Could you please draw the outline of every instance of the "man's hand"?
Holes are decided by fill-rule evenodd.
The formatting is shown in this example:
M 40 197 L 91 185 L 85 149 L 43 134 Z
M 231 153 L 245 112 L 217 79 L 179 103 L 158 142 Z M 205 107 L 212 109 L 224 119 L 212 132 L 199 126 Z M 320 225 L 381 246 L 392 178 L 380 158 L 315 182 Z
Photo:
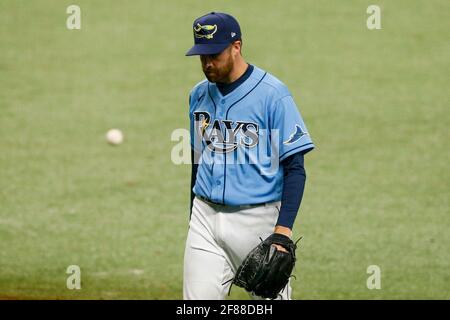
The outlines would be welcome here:
M 290 228 L 282 226 L 277 225 L 275 228 L 274 233 L 277 233 L 282 234 L 290 238 L 292 237 L 292 231 Z M 279 251 L 288 252 L 283 246 L 277 244 L 273 244 Z
M 274 299 L 278 297 L 280 292 L 286 285 L 289 281 L 296 261 L 295 251 L 297 246 L 290 238 L 283 234 L 277 233 L 272 234 L 251 250 L 239 267 L 234 278 L 233 283 L 260 297 Z M 286 252 L 276 249 L 273 245 L 280 245 L 288 251 Z

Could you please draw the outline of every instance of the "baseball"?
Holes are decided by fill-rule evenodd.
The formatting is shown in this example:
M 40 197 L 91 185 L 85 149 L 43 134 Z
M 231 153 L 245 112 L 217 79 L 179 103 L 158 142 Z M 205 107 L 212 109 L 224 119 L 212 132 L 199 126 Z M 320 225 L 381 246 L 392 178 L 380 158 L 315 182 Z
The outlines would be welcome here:
M 121 130 L 117 129 L 111 129 L 107 132 L 106 137 L 107 142 L 113 145 L 118 145 L 122 143 L 124 138 L 123 139 L 123 134 Z

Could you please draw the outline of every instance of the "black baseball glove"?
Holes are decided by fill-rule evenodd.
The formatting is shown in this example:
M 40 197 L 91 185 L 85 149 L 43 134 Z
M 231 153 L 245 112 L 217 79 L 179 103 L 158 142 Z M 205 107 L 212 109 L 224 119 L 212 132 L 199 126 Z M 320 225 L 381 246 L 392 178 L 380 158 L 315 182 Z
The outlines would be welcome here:
M 290 238 L 282 234 L 274 233 L 264 240 L 249 253 L 240 266 L 233 281 L 234 284 L 264 298 L 275 299 L 288 282 L 292 271 L 295 265 L 296 259 L 295 255 L 296 245 Z M 277 244 L 283 246 L 288 252 L 284 252 L 279 250 L 272 244 Z

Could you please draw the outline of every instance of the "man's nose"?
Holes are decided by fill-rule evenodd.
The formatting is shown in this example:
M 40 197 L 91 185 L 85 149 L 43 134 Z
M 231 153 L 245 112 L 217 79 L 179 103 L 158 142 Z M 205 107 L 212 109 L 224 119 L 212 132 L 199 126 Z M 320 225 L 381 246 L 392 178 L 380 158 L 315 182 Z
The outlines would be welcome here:
M 212 66 L 212 58 L 210 56 L 206 55 L 201 58 L 203 58 L 203 62 L 206 68 L 207 67 Z

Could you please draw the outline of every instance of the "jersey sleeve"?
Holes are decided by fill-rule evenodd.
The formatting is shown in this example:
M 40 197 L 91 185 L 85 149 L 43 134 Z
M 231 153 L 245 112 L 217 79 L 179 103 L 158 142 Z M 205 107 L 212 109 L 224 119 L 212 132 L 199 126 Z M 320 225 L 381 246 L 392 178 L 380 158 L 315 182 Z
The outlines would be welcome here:
M 278 152 L 280 161 L 282 161 L 289 156 L 298 152 L 302 152 L 304 154 L 310 151 L 315 147 L 309 134 L 299 111 L 292 96 L 288 95 L 277 100 L 271 108 L 270 117 L 271 117 L 270 124 L 271 136 L 275 137 L 278 136 L 278 139 L 272 141 L 271 143 L 278 142 Z

